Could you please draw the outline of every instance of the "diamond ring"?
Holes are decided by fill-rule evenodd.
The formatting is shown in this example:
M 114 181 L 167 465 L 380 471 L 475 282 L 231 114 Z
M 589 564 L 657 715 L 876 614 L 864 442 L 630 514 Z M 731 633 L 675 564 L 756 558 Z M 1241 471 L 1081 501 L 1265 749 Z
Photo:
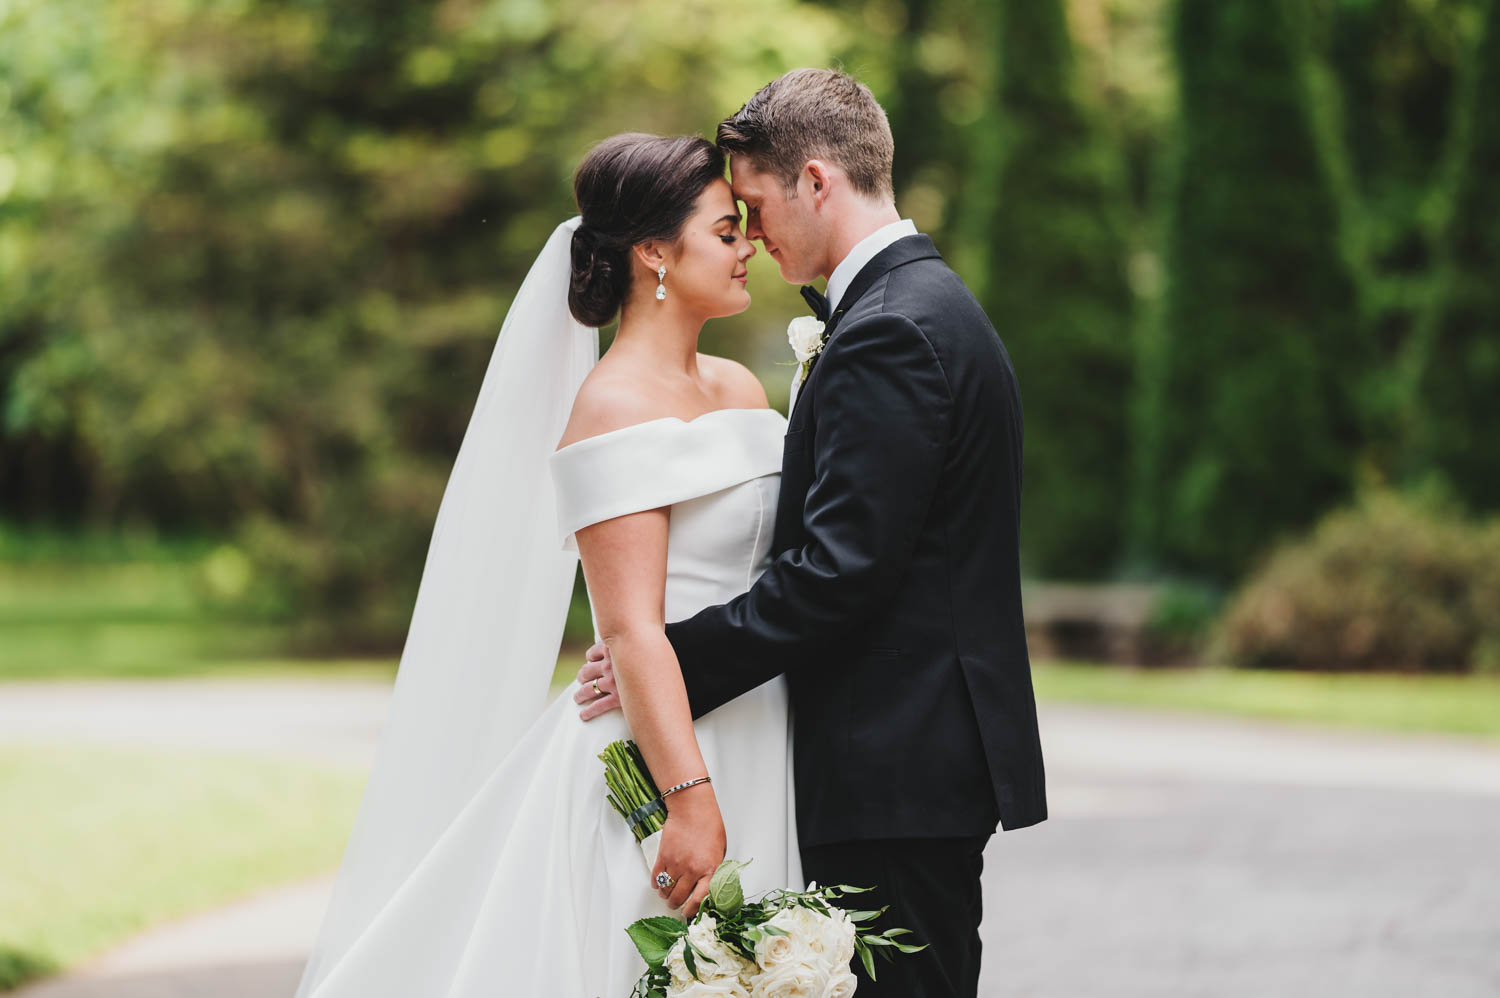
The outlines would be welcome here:
M 663 889 L 670 889 L 674 884 L 676 880 L 664 871 L 657 874 L 655 878 L 655 882 L 658 888 Z

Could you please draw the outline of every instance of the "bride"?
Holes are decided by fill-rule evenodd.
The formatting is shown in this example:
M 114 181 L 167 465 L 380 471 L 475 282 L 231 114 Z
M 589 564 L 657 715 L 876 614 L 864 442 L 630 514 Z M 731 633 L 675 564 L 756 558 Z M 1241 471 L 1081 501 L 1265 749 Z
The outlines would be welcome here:
M 495 995 L 624 998 L 645 966 L 623 929 L 641 916 L 694 914 L 724 856 L 754 861 L 742 874 L 747 894 L 802 885 L 791 781 L 790 736 L 784 678 L 764 684 L 694 721 L 665 624 L 745 592 L 768 564 L 786 424 L 748 369 L 696 351 L 702 322 L 748 308 L 746 262 L 756 251 L 742 232 L 721 153 L 706 140 L 626 134 L 602 142 L 581 164 L 573 182 L 580 215 L 554 230 L 510 307 L 441 505 L 381 741 L 324 920 L 296 998 L 466 998 Z M 617 692 L 624 711 L 585 724 L 568 689 L 543 709 L 577 562 L 581 558 L 597 634 L 611 648 L 615 675 L 598 692 Z M 659 788 L 673 787 L 656 867 L 648 869 L 628 828 L 607 802 L 599 753 L 609 742 L 635 738 Z M 597 328 L 620 314 L 619 332 L 605 358 L 599 360 Z

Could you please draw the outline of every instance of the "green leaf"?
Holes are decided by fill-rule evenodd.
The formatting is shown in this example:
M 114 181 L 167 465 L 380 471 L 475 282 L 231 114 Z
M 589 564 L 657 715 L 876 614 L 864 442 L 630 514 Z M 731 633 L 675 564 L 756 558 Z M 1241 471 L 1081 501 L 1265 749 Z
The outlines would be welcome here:
M 687 924 L 668 916 L 658 916 L 638 920 L 625 929 L 645 962 L 652 967 L 662 966 L 670 949 L 677 939 L 687 933 Z
M 856 948 L 861 961 L 867 975 L 873 981 L 877 980 L 872 953 L 870 949 L 857 940 Z
M 744 895 L 738 871 L 749 865 L 749 860 L 743 862 L 726 859 L 717 869 L 711 879 L 708 898 L 715 911 L 727 917 L 736 917 L 744 903 Z

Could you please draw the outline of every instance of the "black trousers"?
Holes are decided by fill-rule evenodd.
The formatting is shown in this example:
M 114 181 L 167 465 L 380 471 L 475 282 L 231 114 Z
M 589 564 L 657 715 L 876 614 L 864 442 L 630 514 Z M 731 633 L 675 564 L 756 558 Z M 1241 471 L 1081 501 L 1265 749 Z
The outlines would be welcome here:
M 801 850 L 805 878 L 823 884 L 876 888 L 872 892 L 849 895 L 841 902 L 848 908 L 871 910 L 890 904 L 889 910 L 872 925 L 879 930 L 898 925 L 912 930 L 912 934 L 898 937 L 903 942 L 927 943 L 928 948 L 912 955 L 893 951 L 894 960 L 875 959 L 876 981 L 869 981 L 857 956 L 854 962 L 859 998 L 977 998 L 981 945 L 978 931 L 982 915 L 980 876 L 983 866 L 983 850 L 991 834 L 957 838 L 871 840 L 813 846 Z

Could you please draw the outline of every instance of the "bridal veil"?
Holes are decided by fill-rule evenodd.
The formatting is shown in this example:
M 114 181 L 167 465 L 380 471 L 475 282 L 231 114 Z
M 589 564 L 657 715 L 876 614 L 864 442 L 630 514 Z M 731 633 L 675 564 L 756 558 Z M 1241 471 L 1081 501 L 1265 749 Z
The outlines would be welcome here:
M 598 358 L 598 330 L 578 324 L 567 308 L 572 235 L 581 220 L 577 216 L 556 227 L 525 278 L 504 321 L 438 512 L 384 728 L 321 929 L 295 996 L 312 995 L 544 707 L 576 571 L 577 554 L 559 545 L 556 502 L 547 462 L 566 426 L 578 388 Z

